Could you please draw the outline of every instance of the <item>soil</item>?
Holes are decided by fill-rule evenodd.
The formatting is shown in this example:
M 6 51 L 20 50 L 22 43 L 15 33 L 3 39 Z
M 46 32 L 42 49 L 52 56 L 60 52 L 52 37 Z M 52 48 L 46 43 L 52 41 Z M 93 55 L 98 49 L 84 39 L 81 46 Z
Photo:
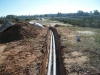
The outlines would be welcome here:
M 15 24 L 14 25 L 7 28 L 0 33 L 0 43 L 5 43 L 9 42 L 23 39 L 27 38 L 31 38 L 36 37 L 39 33 L 40 29 L 36 28 L 36 27 L 31 25 L 28 23 L 20 23 L 22 22 Z
M 7 57 L 5 56 L 3 56 L 3 52 L 6 47 L 6 45 L 0 45 L 0 64 L 4 62 L 3 60 Z
M 46 58 L 47 50 L 46 52 L 47 44 L 47 33 L 46 33 L 48 29 L 49 28 L 45 28 L 41 30 L 33 26 L 28 23 L 18 23 L 13 26 L 9 27 L 2 32 L 0 33 L 0 37 L 4 38 L 7 37 L 12 39 L 8 41 L 9 40 L 3 40 L 0 45 L 0 75 L 45 75 L 46 71 L 46 62 L 47 56 Z M 13 36 L 8 36 L 11 35 Z M 45 60 L 44 58 L 45 56 Z
M 89 48 L 89 46 L 87 46 L 89 42 L 84 40 L 83 40 L 79 42 L 78 43 L 76 39 L 77 33 L 77 32 L 74 28 L 68 27 L 58 27 L 56 28 L 58 32 L 61 36 L 61 39 L 60 37 L 62 47 L 61 50 L 62 57 L 64 58 L 63 60 L 64 66 L 66 69 L 67 74 L 65 75 L 100 75 L 100 73 L 99 68 L 96 67 L 100 65 L 97 65 L 95 61 L 92 61 L 96 66 L 91 65 L 93 64 L 90 65 L 91 62 L 89 61 L 90 59 L 88 56 L 89 51 L 88 53 L 85 51 L 83 51 L 88 49 L 90 51 L 91 51 L 91 47 Z M 99 55 L 97 54 L 95 55 L 93 56 L 95 57 L 97 55 Z M 94 60 L 94 58 L 92 58 L 92 60 Z M 95 50 L 94 52 L 96 52 Z
M 77 34 L 76 36 L 77 33 L 74 28 L 67 28 L 62 26 L 50 27 L 46 27 L 42 29 L 40 29 L 28 23 L 24 23 L 20 22 L 21 23 L 16 23 L 16 24 L 7 28 L 1 32 L 0 33 L 0 75 L 45 75 L 47 74 L 49 50 L 50 44 L 50 34 L 49 30 L 52 30 L 54 34 L 56 47 L 56 67 L 57 67 L 56 71 L 57 75 L 100 75 L 99 69 L 96 67 L 90 65 L 90 63 L 88 63 L 89 59 L 88 55 L 87 57 L 87 52 L 88 54 L 91 50 L 94 53 L 92 49 L 88 48 L 87 47 L 85 41 L 77 42 L 76 38 Z M 81 46 L 82 45 L 84 46 Z M 96 51 L 95 52 L 96 54 Z

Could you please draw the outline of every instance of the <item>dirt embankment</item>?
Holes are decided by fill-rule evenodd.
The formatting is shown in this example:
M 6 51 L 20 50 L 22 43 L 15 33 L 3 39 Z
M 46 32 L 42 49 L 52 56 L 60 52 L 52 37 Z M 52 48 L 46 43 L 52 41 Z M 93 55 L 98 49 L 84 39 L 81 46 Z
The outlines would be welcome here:
M 46 59 L 44 58 L 48 58 L 46 56 L 47 44 L 46 39 L 47 37 L 46 33 L 48 29 L 46 28 L 42 29 L 44 30 L 39 30 L 39 29 L 27 23 L 18 23 L 13 26 L 9 27 L 2 32 L 0 34 L 0 38 L 1 36 L 0 40 L 3 40 L 1 41 L 0 41 L 1 45 L 0 43 L 0 49 L 2 49 L 2 51 L 0 51 L 0 57 L 1 55 L 0 59 L 2 59 L 2 61 L 0 61 L 0 75 L 44 75 L 46 71 Z
M 48 51 L 49 53 L 50 40 L 50 32 L 48 28 L 48 30 L 45 38 L 45 42 L 43 46 L 43 53 L 41 66 L 40 71 L 40 75 L 47 75 L 47 71 L 48 63 L 48 58 L 49 54 Z

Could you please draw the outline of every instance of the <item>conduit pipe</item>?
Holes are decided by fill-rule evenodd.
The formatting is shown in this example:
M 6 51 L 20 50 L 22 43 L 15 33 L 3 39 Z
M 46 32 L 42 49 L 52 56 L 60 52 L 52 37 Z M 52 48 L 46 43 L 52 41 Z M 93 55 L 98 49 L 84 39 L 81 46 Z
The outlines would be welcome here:
M 51 69 L 52 57 L 52 31 L 50 29 L 50 37 L 51 35 L 50 39 L 51 37 L 50 43 L 50 47 L 49 56 L 48 69 L 47 75 L 51 75 Z
M 56 55 L 55 46 L 55 42 L 54 33 L 53 36 L 53 75 L 56 75 Z
M 51 35 L 50 40 L 50 48 L 49 55 L 48 68 L 47 75 L 51 75 L 51 70 L 52 64 L 53 62 L 53 75 L 56 75 L 56 55 L 55 44 L 55 40 L 53 32 L 50 30 L 50 37 Z M 53 55 L 53 60 L 52 58 Z

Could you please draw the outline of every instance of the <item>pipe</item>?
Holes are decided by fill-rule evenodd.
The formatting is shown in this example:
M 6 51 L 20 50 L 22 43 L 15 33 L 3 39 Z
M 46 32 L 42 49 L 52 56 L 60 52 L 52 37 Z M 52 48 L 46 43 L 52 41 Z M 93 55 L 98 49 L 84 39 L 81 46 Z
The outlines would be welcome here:
M 50 36 L 51 40 L 50 41 L 50 48 L 49 59 L 48 66 L 48 70 L 47 75 L 50 75 L 51 69 L 52 57 L 52 31 L 50 31 L 51 38 Z
M 54 33 L 53 36 L 53 75 L 56 75 L 56 53 L 55 48 L 55 44 Z
M 52 61 L 53 60 L 53 75 L 56 75 L 56 57 L 55 44 L 55 40 L 53 32 L 50 30 L 50 37 L 51 35 L 50 40 L 50 47 L 49 56 L 48 69 L 47 75 L 51 75 L 51 69 L 52 65 L 51 67 Z M 52 58 L 53 55 L 53 59 Z

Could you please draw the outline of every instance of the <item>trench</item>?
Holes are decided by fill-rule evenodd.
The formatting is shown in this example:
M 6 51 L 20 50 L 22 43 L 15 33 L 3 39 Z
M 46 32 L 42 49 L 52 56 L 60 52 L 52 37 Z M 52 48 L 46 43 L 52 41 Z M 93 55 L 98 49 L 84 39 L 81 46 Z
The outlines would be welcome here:
M 67 75 L 66 69 L 65 69 L 63 61 L 64 58 L 62 56 L 61 44 L 60 37 L 61 37 L 58 33 L 56 29 L 52 27 L 49 27 L 49 29 L 53 32 L 55 40 L 56 54 L 56 75 Z
M 42 58 L 43 58 L 40 69 L 39 75 L 47 75 L 47 71 L 48 67 L 47 69 L 48 65 L 47 67 L 48 63 L 48 59 L 49 53 L 48 54 L 50 47 L 50 30 L 53 32 L 55 40 L 56 54 L 56 75 L 67 75 L 66 69 L 65 69 L 63 61 L 64 61 L 64 58 L 62 56 L 61 44 L 60 37 L 61 37 L 58 33 L 56 29 L 53 27 L 49 27 L 49 28 L 45 37 L 46 38 L 44 44 L 42 48 L 43 48 L 42 52 L 43 50 L 43 54 Z

